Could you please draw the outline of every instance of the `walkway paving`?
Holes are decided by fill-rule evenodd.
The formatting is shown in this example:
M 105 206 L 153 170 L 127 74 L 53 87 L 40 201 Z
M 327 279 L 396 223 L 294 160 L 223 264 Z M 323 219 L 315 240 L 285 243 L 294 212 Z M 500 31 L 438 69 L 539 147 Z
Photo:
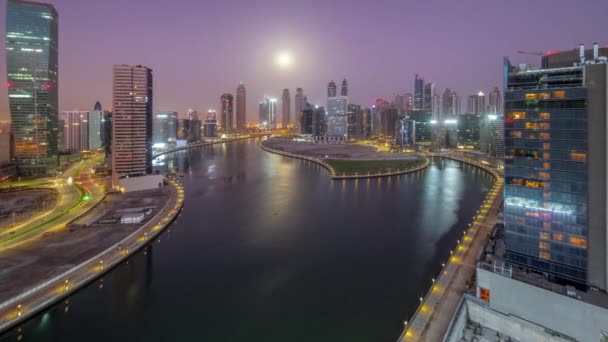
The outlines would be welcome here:
M 485 244 L 488 236 L 497 219 L 497 213 L 502 201 L 503 178 L 493 170 L 482 164 L 474 164 L 493 173 L 496 178 L 495 185 L 485 200 L 470 226 L 463 234 L 463 238 L 459 240 L 454 252 L 441 271 L 437 278 L 433 280 L 433 284 L 425 296 L 420 298 L 420 305 L 409 322 L 407 322 L 404 330 L 398 340 L 399 342 L 408 341 L 441 341 L 447 329 L 462 295 L 468 290 L 466 285 L 474 273 L 477 262 L 477 258 Z M 443 155 L 441 156 L 466 162 L 455 155 Z

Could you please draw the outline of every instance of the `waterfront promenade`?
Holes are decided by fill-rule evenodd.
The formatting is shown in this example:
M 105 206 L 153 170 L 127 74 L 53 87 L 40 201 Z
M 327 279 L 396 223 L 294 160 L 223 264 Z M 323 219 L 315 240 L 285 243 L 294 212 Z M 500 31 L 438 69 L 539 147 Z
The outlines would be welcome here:
M 443 264 L 440 272 L 437 277 L 430 280 L 430 287 L 426 295 L 420 298 L 420 305 L 410 320 L 404 322 L 405 327 L 397 342 L 412 341 L 441 341 L 448 327 L 454 313 L 463 294 L 468 291 L 467 284 L 474 274 L 478 256 L 486 242 L 488 236 L 497 220 L 497 214 L 502 202 L 503 180 L 496 170 L 482 163 L 478 163 L 464 158 L 457 154 L 443 153 L 428 155 L 434 157 L 448 158 L 477 166 L 492 174 L 495 179 L 495 184 L 469 226 L 463 233 L 463 237 L 457 241 L 454 250 L 450 251 L 451 257 Z
M 95 255 L 79 262 L 73 267 L 67 270 L 59 271 L 49 279 L 37 284 L 21 287 L 26 290 L 0 303 L 0 332 L 5 330 L 32 316 L 51 305 L 61 300 L 102 275 L 126 259 L 132 254 L 154 239 L 174 220 L 183 206 L 184 194 L 182 186 L 175 179 L 166 178 L 170 191 L 170 195 L 162 208 L 149 220 L 143 225 L 127 236 L 114 243 Z M 62 266 L 55 269 L 61 270 Z M 43 240 L 38 243 L 45 243 Z

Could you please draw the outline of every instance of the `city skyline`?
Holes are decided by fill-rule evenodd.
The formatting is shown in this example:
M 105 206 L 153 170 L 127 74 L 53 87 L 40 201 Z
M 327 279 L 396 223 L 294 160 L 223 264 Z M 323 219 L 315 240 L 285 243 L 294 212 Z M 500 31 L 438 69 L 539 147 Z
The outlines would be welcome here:
M 555 49 L 570 49 L 580 43 L 590 44 L 597 41 L 603 46 L 607 43 L 602 35 L 601 7 L 588 12 L 585 5 L 551 1 L 552 17 L 545 19 L 535 15 L 546 7 L 548 0 L 526 5 L 527 11 L 521 14 L 516 3 L 494 4 L 475 2 L 474 6 L 451 4 L 401 4 L 390 1 L 372 5 L 342 6 L 334 4 L 325 8 L 321 2 L 294 4 L 281 8 L 268 1 L 257 5 L 245 3 L 221 4 L 207 10 L 206 20 L 186 20 L 201 11 L 192 10 L 204 4 L 182 1 L 186 5 L 166 11 L 161 5 L 146 3 L 145 9 L 137 2 L 126 4 L 123 13 L 136 8 L 142 14 L 130 21 L 137 30 L 120 24 L 123 14 L 113 12 L 108 4 L 74 4 L 64 0 L 51 1 L 61 15 L 59 61 L 60 78 L 59 111 L 79 109 L 86 110 L 98 99 L 108 109 L 111 102 L 111 69 L 114 64 L 144 64 L 154 69 L 158 79 L 154 112 L 170 110 L 178 111 L 182 116 L 189 107 L 204 112 L 209 108 L 219 108 L 219 95 L 225 92 L 232 93 L 240 81 L 248 87 L 247 120 L 256 119 L 258 101 L 265 95 L 279 97 L 282 89 L 304 88 L 311 103 L 323 104 L 327 81 L 332 78 L 347 78 L 352 86 L 349 96 L 354 103 L 370 107 L 376 97 L 388 97 L 414 91 L 412 79 L 417 73 L 426 80 L 436 82 L 438 94 L 448 87 L 465 97 L 481 90 L 488 94 L 495 86 L 502 86 L 500 67 L 503 55 L 514 55 L 518 50 L 533 51 L 547 51 Z M 365 26 L 345 32 L 338 19 L 343 10 L 350 18 L 365 20 L 372 6 L 377 15 L 383 15 L 387 20 L 394 19 L 395 25 Z M 558 32 L 540 43 L 525 32 L 541 30 L 550 19 L 572 24 L 561 25 Z M 431 18 L 426 14 L 431 7 L 441 21 L 434 32 L 428 32 L 425 38 L 413 38 L 415 29 Z M 273 56 L 283 50 L 291 51 L 295 60 L 290 69 L 278 68 L 273 62 Z M 262 10 L 281 18 L 273 24 L 252 27 Z M 392 54 L 375 54 L 373 45 L 404 40 L 405 44 L 396 44 Z M 147 30 L 160 38 L 160 44 L 155 40 L 132 43 L 139 30 Z M 8 119 L 7 91 L 5 86 L 0 93 L 0 120 Z M 217 24 L 220 14 L 228 13 L 242 24 L 234 28 Z M 117 25 L 97 26 L 85 25 L 87 21 L 111 17 Z M 458 14 L 464 11 L 481 19 L 475 24 L 463 24 Z M 501 23 L 511 18 L 527 24 L 505 31 Z M 456 43 L 443 33 L 449 28 L 451 35 L 476 37 Z M 535 55 L 517 55 L 515 62 L 535 62 Z M 446 63 L 446 51 L 459 51 L 453 62 Z M 318 13 L 322 8 L 326 14 L 322 16 L 295 16 L 304 13 Z M 6 77 L 5 60 L 3 55 L 0 64 L 0 73 Z M 154 23 L 172 21 L 178 24 L 168 28 Z M 520 39 L 507 39 L 514 33 L 519 33 Z M 317 25 L 310 25 L 307 18 L 315 18 Z M 338 56 L 337 50 L 350 57 L 345 59 Z M 6 6 L 0 6 L 0 15 L 5 15 Z M 251 53 L 229 53 L 241 49 Z M 180 54 L 166 53 L 179 48 Z M 485 44 L 471 44 L 483 39 Z M 112 37 L 111 45 L 107 43 L 107 37 Z M 329 48 L 338 43 L 338 50 Z M 608 4 L 593 4 L 602 7 Z

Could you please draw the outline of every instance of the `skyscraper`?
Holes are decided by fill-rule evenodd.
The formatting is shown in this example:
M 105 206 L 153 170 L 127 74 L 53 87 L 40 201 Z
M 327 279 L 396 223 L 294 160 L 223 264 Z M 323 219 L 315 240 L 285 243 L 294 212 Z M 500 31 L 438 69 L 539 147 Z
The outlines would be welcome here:
M 442 98 L 439 94 L 434 94 L 432 100 L 432 116 L 433 120 L 437 120 L 439 122 L 443 119 L 442 108 L 443 110 Z
M 471 114 L 485 114 L 486 110 L 485 101 L 485 95 L 481 90 L 478 94 L 469 96 L 467 106 L 467 112 Z
M 606 125 L 608 77 L 607 58 L 599 56 L 596 44 L 591 61 L 585 58 L 591 54 L 581 46 L 579 58 L 568 58 L 572 52 L 557 53 L 550 58 L 564 63 L 559 65 L 546 64 L 544 69 L 531 69 L 524 65 L 516 68 L 505 58 L 506 81 L 505 88 L 505 196 L 504 201 L 506 257 L 511 263 L 549 275 L 550 279 L 578 284 L 582 287 L 592 287 L 605 291 L 608 287 L 606 194 L 607 184 L 607 162 Z
M 89 135 L 88 126 L 88 112 L 84 111 L 64 111 L 62 114 L 62 119 L 64 124 L 63 131 L 63 143 L 62 145 L 65 151 L 73 153 L 88 150 Z
M 414 106 L 413 110 L 423 110 L 424 104 L 424 96 L 423 92 L 424 86 L 424 79 L 417 74 L 415 76 Z
M 241 81 L 237 88 L 236 97 L 236 129 L 237 133 L 241 133 L 241 134 L 246 132 L 246 90 L 244 85 Z
M 282 127 L 285 128 L 291 123 L 291 112 L 290 114 L 291 106 L 291 98 L 289 89 L 285 88 L 283 91 L 282 96 Z
M 337 95 L 337 88 L 335 83 L 332 79 L 328 85 L 328 90 L 327 95 L 328 93 L 328 98 L 332 97 L 336 97 Z
M 113 146 L 112 153 L 113 185 L 117 187 L 119 178 L 144 175 L 151 171 L 153 122 L 152 114 L 153 102 L 153 85 L 152 70 L 144 66 L 117 65 L 113 66 L 113 113 L 112 128 Z
M 277 99 L 274 98 L 264 97 L 262 101 L 260 102 L 259 107 L 259 120 L 260 128 L 264 130 L 269 130 L 277 128 L 276 119 L 276 105 Z
M 460 98 L 457 93 L 448 88 L 447 87 L 442 96 L 442 115 L 445 116 L 460 114 Z
M 154 119 L 153 128 L 153 142 L 156 144 L 166 144 L 175 145 L 177 140 L 178 122 L 178 112 L 160 112 L 155 115 Z
M 295 121 L 301 122 L 300 117 L 302 111 L 306 108 L 307 100 L 306 96 L 304 95 L 303 90 L 302 88 L 297 88 L 296 91 L 295 97 L 294 110 L 295 116 L 297 120 Z
M 489 109 L 488 113 L 492 115 L 502 115 L 502 102 L 501 95 L 500 91 L 498 87 L 495 87 L 489 96 Z
M 102 138 L 104 133 L 101 131 L 105 128 L 103 124 L 104 114 L 101 105 L 98 100 L 95 105 L 93 110 L 89 112 L 89 138 L 88 147 L 90 150 L 94 150 L 99 149 L 104 146 Z
M 435 82 L 429 82 L 424 85 L 423 104 L 424 102 L 423 109 L 424 111 L 433 113 L 433 98 L 435 95 Z
M 232 133 L 233 129 L 233 95 L 228 93 L 221 94 L 221 106 L 220 127 L 224 133 Z
M 58 163 L 58 20 L 58 15 L 53 5 L 17 0 L 8 0 L 7 5 L 6 32 L 6 54 L 8 95 L 15 149 L 14 155 L 21 174 L 40 175 L 47 174 L 56 168 Z
M 217 128 L 216 111 L 211 109 L 208 112 L 205 122 L 203 126 L 203 134 L 204 136 L 209 138 L 216 137 L 217 133 Z M 238 91 L 237 93 L 237 102 L 238 100 Z
M 341 96 L 345 97 L 348 96 L 348 84 L 346 79 L 344 79 L 341 85 Z
M 349 138 L 361 138 L 361 106 L 353 104 L 348 104 L 347 109 L 347 121 L 348 127 L 347 129 Z

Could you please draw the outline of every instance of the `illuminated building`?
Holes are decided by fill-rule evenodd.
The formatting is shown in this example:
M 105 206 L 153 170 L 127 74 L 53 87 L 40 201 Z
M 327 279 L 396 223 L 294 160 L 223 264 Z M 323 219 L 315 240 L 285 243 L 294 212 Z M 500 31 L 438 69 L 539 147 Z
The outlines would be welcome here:
M 426 83 L 424 86 L 423 103 L 423 110 L 427 112 L 432 112 L 434 111 L 433 104 L 433 99 L 435 95 L 435 82 L 429 82 L 431 83 Z
M 153 116 L 152 112 L 153 104 L 153 87 L 152 70 L 144 66 L 117 65 L 113 66 L 113 84 L 112 153 L 113 185 L 118 187 L 120 178 L 146 175 L 151 169 Z
M 260 128 L 264 130 L 269 130 L 277 128 L 276 117 L 276 105 L 277 99 L 273 98 L 266 97 L 260 102 L 259 107 L 259 120 Z
M 504 122 L 502 116 L 492 115 L 485 115 L 480 122 L 479 150 L 489 155 L 500 159 L 504 158 Z
M 361 106 L 353 104 L 348 104 L 347 108 L 347 112 L 348 138 L 361 138 Z
M 327 95 L 329 99 L 331 97 L 336 97 L 337 95 L 337 88 L 335 83 L 332 79 L 328 85 Z
M 502 115 L 502 107 L 503 109 L 502 103 L 501 92 L 500 92 L 498 87 L 495 87 L 493 91 L 489 94 L 489 107 L 488 114 L 495 115 Z
M 416 132 L 415 134 L 416 125 L 415 121 L 411 120 L 401 119 L 397 120 L 395 128 L 395 144 L 402 146 L 412 146 L 412 147 L 416 145 Z
M 282 127 L 285 128 L 291 123 L 291 98 L 289 88 L 288 90 L 287 88 L 283 90 L 282 97 L 282 103 L 281 101 L 282 109 Z
M 337 97 L 329 97 L 327 100 L 327 127 L 326 136 L 328 140 L 346 140 L 348 137 L 348 129 L 347 110 L 348 98 L 346 97 L 341 96 Z
M 101 108 L 101 103 L 97 102 L 93 110 L 88 112 L 88 150 L 95 150 L 99 149 L 103 146 L 102 139 L 102 126 L 103 112 Z
M 317 140 L 324 138 L 326 134 L 327 125 L 326 118 L 327 120 L 325 108 L 321 106 L 315 106 L 313 114 L 313 136 L 317 138 Z
M 314 108 L 310 105 L 309 104 L 306 108 L 301 111 L 300 120 L 300 128 L 301 134 L 310 135 L 314 134 L 313 133 L 313 128 Z
M 159 112 L 154 116 L 153 129 L 153 143 L 158 144 L 175 145 L 177 140 L 178 126 L 178 112 Z
M 416 110 L 423 110 L 424 106 L 424 95 L 423 91 L 424 87 L 424 79 L 417 74 L 415 75 L 414 98 L 414 104 L 413 109 Z
M 469 96 L 467 106 L 467 113 L 476 114 L 485 114 L 486 110 L 485 105 L 485 95 L 481 90 L 478 94 L 472 95 Z
M 45 175 L 54 170 L 58 164 L 58 15 L 53 5 L 19 0 L 8 0 L 6 18 L 6 52 L 7 80 L 9 104 L 15 148 L 14 154 L 20 173 L 34 175 Z
M 224 133 L 233 133 L 233 95 L 228 93 L 221 94 L 221 102 L 220 123 L 220 127 Z
M 307 103 L 307 99 L 303 92 L 303 88 L 297 88 L 296 90 L 294 107 L 295 111 L 294 112 L 296 117 L 300 117 L 300 116 L 302 112 L 306 107 Z
M 361 110 L 361 124 L 360 122 L 362 138 L 368 138 L 371 136 L 372 124 L 371 119 L 372 121 L 372 113 L 370 109 L 368 108 L 364 108 L 366 109 Z
M 504 119 L 505 143 L 505 229 L 506 257 L 509 262 L 546 275 L 553 281 L 575 284 L 580 288 L 593 287 L 604 291 L 608 288 L 606 195 L 607 175 L 606 115 L 607 111 L 607 58 L 600 55 L 596 44 L 593 52 L 581 50 L 578 58 L 569 52 L 552 56 L 553 60 L 563 62 L 555 65 L 543 58 L 544 69 L 536 69 L 523 65 L 514 68 L 505 57 L 505 115 Z
M 341 91 L 340 95 L 344 97 L 348 96 L 348 83 L 346 79 L 344 79 L 341 85 Z
M 203 133 L 205 137 L 216 137 L 217 135 L 217 128 L 216 111 L 214 110 L 209 110 L 205 121 L 203 127 Z M 238 101 L 238 96 L 237 99 Z
M 88 120 L 88 112 L 84 111 L 64 111 L 62 114 L 62 120 L 64 125 L 63 130 L 63 141 L 62 146 L 64 151 L 72 153 L 88 150 L 89 141 Z
M 442 115 L 445 116 L 461 114 L 460 109 L 460 98 L 455 91 L 451 91 L 448 87 L 442 95 Z
M 237 88 L 236 97 L 236 132 L 241 134 L 246 132 L 246 90 L 244 85 L 241 81 Z

